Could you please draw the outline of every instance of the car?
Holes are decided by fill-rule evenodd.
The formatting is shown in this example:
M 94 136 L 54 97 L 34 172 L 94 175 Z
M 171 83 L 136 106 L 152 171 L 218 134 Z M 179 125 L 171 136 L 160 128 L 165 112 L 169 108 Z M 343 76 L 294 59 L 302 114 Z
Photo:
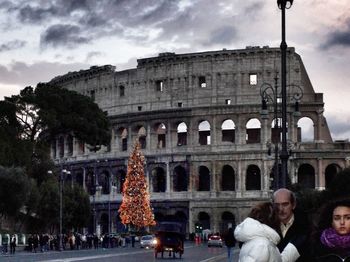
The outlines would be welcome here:
M 157 241 L 154 235 L 144 235 L 146 236 L 142 236 L 140 240 L 140 247 L 142 248 L 146 248 L 146 249 L 150 248 L 154 248 L 157 242 Z
M 216 246 L 217 247 L 223 247 L 223 242 L 221 237 L 217 235 L 212 235 L 214 236 L 210 236 L 207 243 L 208 245 L 208 247 Z

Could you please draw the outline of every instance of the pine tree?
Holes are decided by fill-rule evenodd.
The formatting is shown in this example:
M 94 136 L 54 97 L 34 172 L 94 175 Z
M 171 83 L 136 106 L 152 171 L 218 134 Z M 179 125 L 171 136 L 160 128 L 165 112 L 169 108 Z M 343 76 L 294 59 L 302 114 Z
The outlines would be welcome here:
M 140 143 L 137 141 L 134 146 L 133 150 L 129 157 L 126 177 L 125 181 L 123 185 L 123 194 L 122 203 L 118 211 L 120 215 L 121 220 L 124 225 L 132 225 L 138 228 L 142 227 L 147 226 L 155 225 L 154 216 L 150 204 L 150 197 L 147 188 L 147 184 L 144 173 L 144 157 L 140 149 Z

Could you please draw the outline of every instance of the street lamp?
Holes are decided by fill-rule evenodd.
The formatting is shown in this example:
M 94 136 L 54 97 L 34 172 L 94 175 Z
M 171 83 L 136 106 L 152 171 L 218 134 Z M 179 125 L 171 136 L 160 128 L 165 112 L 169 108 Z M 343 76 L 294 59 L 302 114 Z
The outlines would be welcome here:
M 277 0 L 277 4 L 279 9 L 281 9 L 282 13 L 282 21 L 281 19 L 282 27 L 282 39 L 280 47 L 281 53 L 281 84 L 282 106 L 282 148 L 280 156 L 282 164 L 282 171 L 280 185 L 282 188 L 286 187 L 287 176 L 288 170 L 287 164 L 289 156 L 287 150 L 287 108 L 286 73 L 286 58 L 287 44 L 285 40 L 285 10 L 291 8 L 292 4 L 293 4 L 293 0 Z
M 61 169 L 61 171 L 59 177 L 59 251 L 62 251 L 63 249 L 63 235 L 62 231 L 63 227 L 63 184 L 64 178 L 65 176 L 70 174 L 70 171 L 69 171 L 65 169 Z M 51 170 L 47 170 L 48 174 L 52 174 L 53 173 Z
M 280 124 L 284 120 L 280 118 L 281 114 L 280 113 L 279 106 L 282 94 L 279 92 L 278 85 L 278 79 L 277 72 L 274 81 L 274 86 L 268 83 L 263 83 L 260 88 L 260 93 L 262 100 L 262 110 L 261 112 L 262 118 L 268 118 L 268 104 L 273 102 L 273 106 L 274 116 L 273 115 L 274 124 L 273 129 L 278 132 L 278 137 L 277 141 L 271 141 L 274 145 L 274 157 L 273 180 L 273 189 L 275 190 L 281 188 L 286 187 L 287 181 L 287 175 L 284 175 L 283 170 L 280 170 L 279 157 L 283 162 L 283 152 L 279 153 L 279 148 L 278 144 L 280 141 Z M 285 97 L 295 102 L 295 109 L 294 116 L 298 116 L 300 114 L 299 109 L 299 102 L 303 96 L 303 92 L 301 87 L 292 83 L 291 85 L 286 86 L 286 92 Z M 283 149 L 283 128 L 282 130 L 282 151 Z M 289 154 L 286 149 L 287 161 L 288 160 Z M 269 146 L 269 156 L 271 150 Z M 287 139 L 286 141 L 286 147 L 287 149 Z M 289 93 L 287 95 L 287 88 Z M 286 136 L 287 132 L 284 135 Z

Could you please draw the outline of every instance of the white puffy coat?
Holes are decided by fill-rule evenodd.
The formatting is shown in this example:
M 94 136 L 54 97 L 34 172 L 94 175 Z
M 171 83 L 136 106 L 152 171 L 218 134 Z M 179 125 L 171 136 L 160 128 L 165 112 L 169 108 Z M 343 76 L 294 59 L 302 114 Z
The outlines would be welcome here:
M 248 217 L 241 223 L 237 226 L 234 232 L 235 237 L 237 241 L 244 243 L 241 248 L 239 255 L 239 262 L 292 262 L 296 260 L 299 256 L 298 252 L 294 245 L 288 244 L 287 246 L 281 254 L 276 246 L 280 240 L 280 237 L 276 231 L 267 225 L 263 224 L 256 220 Z

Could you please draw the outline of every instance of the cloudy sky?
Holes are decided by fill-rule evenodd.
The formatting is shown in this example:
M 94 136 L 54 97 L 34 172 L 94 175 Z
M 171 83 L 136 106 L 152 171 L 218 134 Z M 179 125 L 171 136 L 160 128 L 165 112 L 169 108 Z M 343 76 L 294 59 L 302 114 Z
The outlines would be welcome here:
M 241 49 L 247 46 L 262 46 L 279 47 L 281 40 L 281 12 L 278 8 L 275 0 L 85 0 L 0 0 L 0 97 L 18 94 L 19 90 L 26 86 L 48 81 L 55 76 L 82 69 L 87 69 L 93 65 L 113 64 L 120 70 L 136 67 L 136 59 L 154 56 L 161 52 L 171 52 L 182 53 L 226 49 Z M 301 55 L 316 92 L 324 93 L 325 114 L 334 139 L 346 139 L 350 137 L 350 0 L 295 0 L 291 9 L 287 10 L 287 44 L 296 48 L 297 53 Z

